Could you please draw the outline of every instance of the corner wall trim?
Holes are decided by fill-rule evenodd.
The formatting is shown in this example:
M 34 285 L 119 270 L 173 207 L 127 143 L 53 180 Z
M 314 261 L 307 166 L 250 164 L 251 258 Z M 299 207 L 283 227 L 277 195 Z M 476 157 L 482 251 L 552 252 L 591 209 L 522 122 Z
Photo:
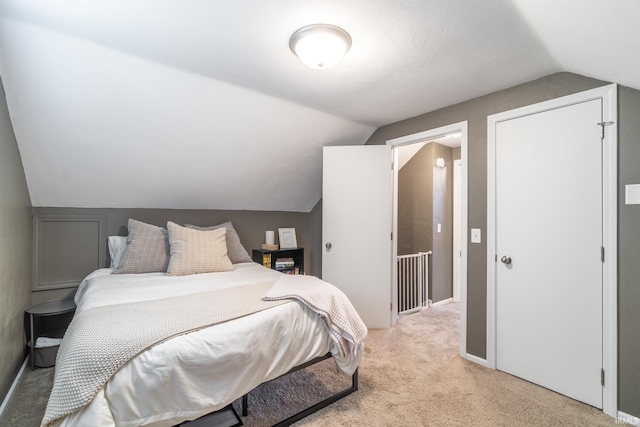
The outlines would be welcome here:
M 30 358 L 27 356 L 24 361 L 10 388 L 1 405 L 0 406 L 0 418 L 1 418 L 11 398 L 24 371 Z
M 467 353 L 466 354 L 464 358 L 472 362 L 488 368 L 489 367 L 486 359 L 483 359 L 477 356 Z
M 453 298 L 449 298 L 433 303 L 432 306 L 435 307 L 445 305 L 453 302 Z

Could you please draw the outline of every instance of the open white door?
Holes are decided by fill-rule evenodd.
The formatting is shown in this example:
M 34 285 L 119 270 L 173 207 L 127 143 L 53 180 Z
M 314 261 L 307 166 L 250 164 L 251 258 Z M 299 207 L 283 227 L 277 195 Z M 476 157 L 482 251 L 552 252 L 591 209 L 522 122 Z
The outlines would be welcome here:
M 389 328 L 391 324 L 392 243 L 391 238 L 392 216 L 392 187 L 391 146 L 341 146 L 323 148 L 323 279 L 341 289 L 351 301 L 368 328 Z

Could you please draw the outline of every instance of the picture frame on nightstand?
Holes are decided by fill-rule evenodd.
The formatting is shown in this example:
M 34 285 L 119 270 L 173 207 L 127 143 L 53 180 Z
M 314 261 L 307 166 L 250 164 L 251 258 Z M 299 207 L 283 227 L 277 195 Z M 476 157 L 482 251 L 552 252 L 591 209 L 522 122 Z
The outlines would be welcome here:
M 297 240 L 296 235 L 295 228 L 278 228 L 279 237 L 279 241 L 280 249 L 292 249 L 297 248 Z

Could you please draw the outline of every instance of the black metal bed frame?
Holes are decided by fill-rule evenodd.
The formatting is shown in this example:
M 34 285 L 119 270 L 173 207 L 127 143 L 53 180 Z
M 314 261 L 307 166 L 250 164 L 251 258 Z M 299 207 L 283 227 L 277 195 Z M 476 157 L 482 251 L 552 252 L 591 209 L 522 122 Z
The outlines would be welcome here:
M 286 419 L 275 424 L 271 427 L 286 427 L 320 410 L 358 390 L 358 370 L 356 369 L 352 376 L 352 383 L 350 387 L 338 392 L 319 402 L 291 416 Z M 311 360 L 293 368 L 289 371 L 277 378 L 279 378 L 333 357 L 329 352 L 323 356 L 317 357 Z M 242 416 L 245 417 L 248 415 L 248 393 L 242 397 Z

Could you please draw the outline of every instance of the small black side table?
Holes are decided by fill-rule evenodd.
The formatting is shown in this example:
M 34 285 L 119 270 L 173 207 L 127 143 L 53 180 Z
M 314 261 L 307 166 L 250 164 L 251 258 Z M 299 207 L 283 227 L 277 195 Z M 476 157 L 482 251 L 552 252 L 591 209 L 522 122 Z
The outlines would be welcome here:
M 304 274 L 304 248 L 290 248 L 288 249 L 271 250 L 257 249 L 253 249 L 252 254 L 252 258 L 254 262 L 264 265 L 265 267 L 273 269 L 286 274 Z M 288 265 L 278 266 L 277 261 L 282 258 L 291 258 L 293 265 Z
M 30 359 L 31 369 L 34 370 L 34 354 L 35 344 L 38 337 L 43 336 L 54 338 L 62 338 L 72 318 L 76 308 L 76 305 L 73 299 L 58 299 L 39 304 L 34 305 L 26 309 L 25 314 L 25 331 L 27 335 L 28 343 L 30 350 Z

